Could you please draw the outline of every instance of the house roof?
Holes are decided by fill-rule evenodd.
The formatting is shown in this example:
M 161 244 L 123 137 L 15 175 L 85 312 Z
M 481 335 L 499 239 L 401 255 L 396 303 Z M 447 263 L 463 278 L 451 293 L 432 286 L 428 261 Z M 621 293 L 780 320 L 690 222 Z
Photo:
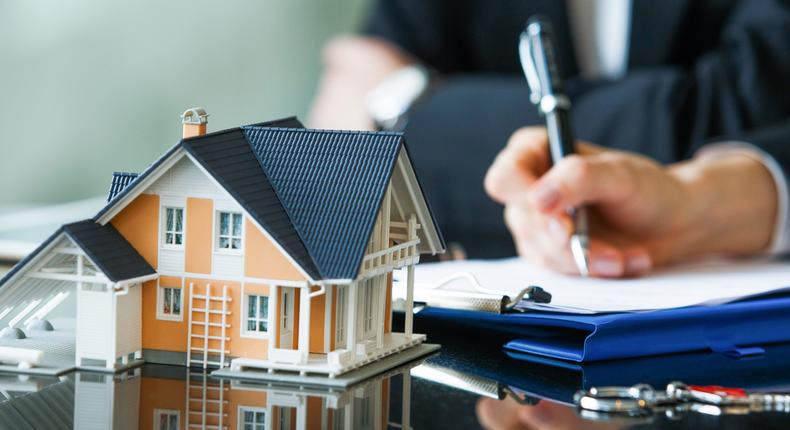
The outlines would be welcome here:
M 35 250 L 18 263 L 0 279 L 0 286 L 3 285 L 25 267 L 39 254 L 63 234 L 65 234 L 75 242 L 96 265 L 109 280 L 116 282 L 156 274 L 156 272 L 115 228 L 109 223 L 103 226 L 91 220 L 84 220 L 62 226 L 48 238 Z
M 352 279 L 356 278 L 375 220 L 401 149 L 406 149 L 402 133 L 341 131 L 305 129 L 297 119 L 292 117 L 208 134 L 182 140 L 119 191 L 94 219 L 104 221 L 114 208 L 178 151 L 183 148 L 212 176 L 312 279 Z M 444 243 L 433 219 L 431 219 L 440 243 Z
M 285 209 L 282 205 L 269 179 L 262 169 L 242 130 L 237 128 L 220 133 L 215 133 L 197 138 L 188 139 L 183 141 L 184 148 L 219 182 L 259 225 L 265 229 L 308 274 L 312 279 L 320 279 L 321 275 L 309 253 L 294 227 Z
M 108 195 L 107 201 L 109 202 L 125 188 L 135 179 L 140 175 L 138 173 L 118 172 L 114 172 L 113 175 Z
M 0 403 L 0 428 L 13 429 L 58 428 L 70 428 L 74 426 L 75 385 L 73 376 L 69 376 L 59 381 L 50 384 L 36 391 L 14 396 Z
M 326 279 L 352 279 L 356 277 L 403 140 L 401 133 L 380 133 L 284 128 L 243 127 L 244 134 L 291 220 L 295 230 L 301 238 L 321 276 Z
M 118 231 L 109 223 L 101 225 L 91 220 L 86 220 L 65 225 L 61 228 L 87 255 L 96 265 L 111 281 L 116 282 L 156 274 L 156 272 Z

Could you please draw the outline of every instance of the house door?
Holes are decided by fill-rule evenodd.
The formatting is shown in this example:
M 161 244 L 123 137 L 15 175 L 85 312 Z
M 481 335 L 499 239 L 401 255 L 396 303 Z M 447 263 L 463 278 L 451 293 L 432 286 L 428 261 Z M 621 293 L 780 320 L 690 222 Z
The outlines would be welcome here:
M 280 325 L 280 348 L 287 349 L 293 349 L 294 310 L 295 288 L 284 287 L 281 288 L 282 292 L 280 311 L 281 318 Z
M 340 285 L 336 287 L 336 320 L 335 327 L 336 325 L 335 338 L 335 349 L 341 349 L 346 348 L 346 335 L 345 337 L 348 322 L 347 321 L 347 309 L 348 305 L 347 300 L 347 285 Z
M 360 299 L 358 305 L 358 314 L 359 316 L 357 329 L 360 334 L 362 339 L 369 339 L 375 336 L 376 332 L 376 307 L 378 302 L 377 297 L 376 278 L 370 278 L 359 283 L 359 291 Z

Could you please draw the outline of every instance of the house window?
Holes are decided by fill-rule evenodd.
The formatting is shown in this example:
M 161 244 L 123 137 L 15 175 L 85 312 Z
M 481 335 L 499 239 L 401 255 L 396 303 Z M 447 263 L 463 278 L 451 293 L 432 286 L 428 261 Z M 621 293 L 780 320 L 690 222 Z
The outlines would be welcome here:
M 266 410 L 257 408 L 240 407 L 239 412 L 240 416 L 238 428 L 240 430 L 266 430 Z
M 159 318 L 172 319 L 181 319 L 182 299 L 181 288 L 167 287 L 160 287 L 159 314 Z
M 246 333 L 268 333 L 268 309 L 269 299 L 267 296 L 247 295 L 247 302 L 246 325 Z
M 159 430 L 180 430 L 180 412 L 176 410 L 164 410 L 156 409 L 154 413 L 154 424 L 153 428 Z
M 346 325 L 346 313 L 347 305 L 346 300 L 347 288 L 344 286 L 338 286 L 337 289 L 336 328 L 336 345 L 344 345 L 346 341 L 345 339 Z
M 183 223 L 183 208 L 166 207 L 165 210 L 164 244 L 174 246 L 182 246 L 184 242 L 183 241 L 184 228 Z
M 225 212 L 219 212 L 218 223 L 218 248 L 225 250 L 242 250 L 242 217 L 241 213 Z

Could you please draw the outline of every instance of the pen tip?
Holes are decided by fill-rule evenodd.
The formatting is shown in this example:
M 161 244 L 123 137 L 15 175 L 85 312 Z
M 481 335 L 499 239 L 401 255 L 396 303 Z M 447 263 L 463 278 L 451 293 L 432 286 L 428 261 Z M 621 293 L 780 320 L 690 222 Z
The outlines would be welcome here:
M 589 246 L 587 237 L 579 235 L 572 235 L 570 243 L 572 254 L 579 272 L 582 277 L 589 277 Z

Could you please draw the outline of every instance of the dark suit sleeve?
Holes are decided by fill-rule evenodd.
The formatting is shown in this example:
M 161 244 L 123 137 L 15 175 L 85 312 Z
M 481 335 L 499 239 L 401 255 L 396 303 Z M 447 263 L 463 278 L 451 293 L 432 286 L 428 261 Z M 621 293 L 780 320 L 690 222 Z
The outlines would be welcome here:
M 383 38 L 399 46 L 416 57 L 422 62 L 442 72 L 448 72 L 456 70 L 458 66 L 458 58 L 456 54 L 457 36 L 454 29 L 453 21 L 456 17 L 454 11 L 459 9 L 447 0 L 376 0 L 367 23 L 363 31 L 367 35 Z
M 717 48 L 702 55 L 688 68 L 669 66 L 632 70 L 625 79 L 596 87 L 577 96 L 573 103 L 579 136 L 604 144 L 645 153 L 667 163 L 688 157 L 708 142 L 722 136 L 740 135 L 773 125 L 790 117 L 790 11 L 787 2 L 776 0 L 754 0 L 739 3 L 726 22 Z M 787 159 L 788 144 L 762 148 L 780 161 Z M 790 166 L 784 161 L 785 170 Z

